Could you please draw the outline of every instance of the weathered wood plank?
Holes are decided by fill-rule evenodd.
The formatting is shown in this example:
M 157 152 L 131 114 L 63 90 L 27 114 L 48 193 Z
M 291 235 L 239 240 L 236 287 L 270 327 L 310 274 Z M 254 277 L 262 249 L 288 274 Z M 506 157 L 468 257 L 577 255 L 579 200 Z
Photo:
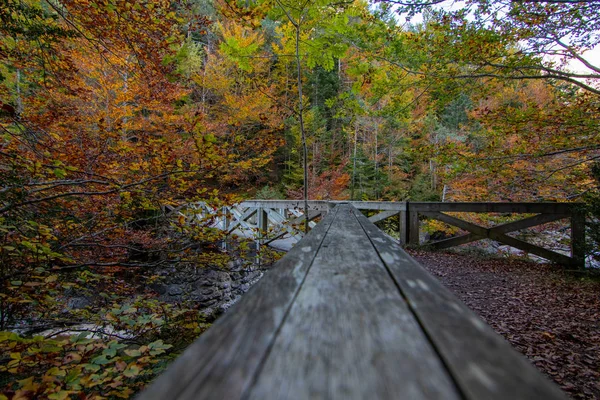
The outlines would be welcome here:
M 247 398 L 252 399 L 423 399 L 452 399 L 460 398 L 452 381 L 408 307 L 356 218 L 360 212 L 348 205 L 338 205 L 336 219 L 327 234 L 302 287 Z
M 257 211 L 257 222 L 258 228 L 260 231 L 261 236 L 262 234 L 267 232 L 268 228 L 268 209 L 260 208 Z
M 414 313 L 458 385 L 465 399 L 566 399 L 565 395 L 554 384 L 549 381 L 522 356 L 416 262 L 395 243 L 387 237 L 365 218 L 358 216 L 359 220 Z
M 439 250 L 457 246 L 479 240 L 483 239 L 486 237 L 479 236 L 471 233 L 459 236 L 441 240 L 425 244 Z
M 400 211 L 398 215 L 399 241 L 400 246 L 404 246 L 407 242 L 408 235 L 407 234 L 408 225 L 407 224 L 407 212 L 405 211 Z
M 257 212 L 257 208 L 252 208 L 247 210 L 238 218 L 236 217 L 232 214 L 236 221 L 232 221 L 231 226 L 230 224 L 229 229 L 228 233 L 230 233 L 234 231 L 238 226 L 243 225 L 244 225 L 245 221 L 249 219 L 251 217 Z
M 408 219 L 408 243 L 411 245 L 420 245 L 420 237 L 419 233 L 420 229 L 420 225 L 417 211 L 413 210 L 411 202 L 409 206 Z
M 573 260 L 568 256 L 555 252 L 512 237 L 504 234 L 499 234 L 491 230 L 488 236 L 492 239 L 510 246 L 546 259 L 563 265 L 569 265 L 573 264 Z
M 309 211 L 309 222 L 323 214 L 319 211 L 310 210 L 312 211 Z M 305 216 L 304 214 L 296 218 L 289 223 L 291 225 L 298 225 L 304 221 L 305 220 Z
M 568 215 L 558 214 L 539 214 L 534 216 L 520 220 L 496 226 L 492 228 L 495 231 L 501 233 L 506 233 L 518 230 L 569 217 Z M 485 236 L 480 236 L 473 233 L 433 242 L 427 244 L 438 250 L 452 247 L 468 243 L 486 238 Z
M 488 229 L 454 217 L 440 212 L 423 212 L 422 214 L 442 221 L 473 233 L 478 236 L 492 239 L 529 253 L 534 254 L 549 260 L 560 264 L 569 265 L 573 263 L 571 258 L 562 254 L 554 252 L 509 236 L 503 233 L 497 232 L 495 227 Z
M 438 202 L 410 202 L 409 207 L 413 210 L 420 212 L 478 212 L 501 213 L 526 213 L 537 214 L 541 213 L 548 214 L 570 214 L 572 209 L 576 206 L 576 203 L 503 203 L 481 202 L 458 202 L 454 203 Z
M 256 208 L 260 207 L 267 208 L 272 208 L 293 209 L 304 210 L 304 200 L 248 200 L 240 203 L 240 206 L 245 207 Z M 309 210 L 326 211 L 332 208 L 332 205 L 327 201 L 311 200 L 308 202 L 309 206 Z
M 551 222 L 562 219 L 568 218 L 571 216 L 564 214 L 539 214 L 534 216 L 526 218 L 516 221 L 495 226 L 491 228 L 496 232 L 501 233 L 506 233 L 515 231 Z
M 229 227 L 230 218 L 231 213 L 230 212 L 229 207 L 222 207 L 223 220 L 223 224 L 222 226 L 224 231 L 228 231 Z
M 369 218 L 370 221 L 374 223 L 378 222 L 398 214 L 398 211 L 394 210 L 389 210 L 387 211 L 383 211 L 377 214 L 370 217 Z
M 305 237 L 301 246 L 296 246 L 262 279 L 247 293 L 244 299 L 218 321 L 193 344 L 146 390 L 138 398 L 147 400 L 180 399 L 240 399 L 249 386 L 305 278 L 307 273 L 336 213 L 332 212 L 314 229 Z
M 359 209 L 378 210 L 382 211 L 387 210 L 406 211 L 406 202 L 389 202 L 367 201 L 349 201 L 351 202 L 341 201 L 308 200 L 309 210 L 324 211 L 326 212 L 330 210 L 338 204 L 345 203 L 350 203 Z M 293 209 L 304 210 L 304 200 L 248 200 L 240 203 L 241 207 L 257 208 L 261 207 L 266 208 L 274 208 Z
M 337 202 L 333 201 L 332 203 L 348 203 L 352 205 L 356 208 L 360 210 L 378 210 L 385 211 L 383 210 L 396 211 L 406 211 L 406 202 L 390 202 L 368 201 L 359 201 Z

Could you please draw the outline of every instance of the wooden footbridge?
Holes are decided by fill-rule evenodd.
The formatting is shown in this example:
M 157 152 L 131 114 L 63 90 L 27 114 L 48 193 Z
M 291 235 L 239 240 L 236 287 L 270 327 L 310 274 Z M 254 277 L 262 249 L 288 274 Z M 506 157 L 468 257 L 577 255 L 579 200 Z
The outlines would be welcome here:
M 326 215 L 226 314 L 222 317 L 178 358 L 139 398 L 144 399 L 462 399 L 564 399 L 563 393 L 416 262 L 391 238 L 376 227 L 371 220 L 407 213 L 407 239 L 415 241 L 413 227 L 418 225 L 418 213 L 443 213 L 447 206 L 414 209 L 411 202 L 406 208 L 400 203 L 379 203 L 380 213 L 368 220 L 357 208 L 377 205 L 312 202 L 312 210 Z M 247 209 L 238 216 L 217 222 L 264 225 L 272 209 L 283 209 L 284 203 L 247 202 L 247 208 L 255 207 L 257 218 L 252 222 Z M 482 237 L 498 238 L 517 227 L 552 218 L 548 217 L 527 218 L 519 225 L 512 224 L 498 229 L 473 228 L 470 239 Z M 537 213 L 541 210 L 531 205 L 512 205 L 511 212 Z M 561 205 L 541 211 L 558 216 L 572 215 Z M 499 213 L 499 207 L 477 205 L 477 209 Z

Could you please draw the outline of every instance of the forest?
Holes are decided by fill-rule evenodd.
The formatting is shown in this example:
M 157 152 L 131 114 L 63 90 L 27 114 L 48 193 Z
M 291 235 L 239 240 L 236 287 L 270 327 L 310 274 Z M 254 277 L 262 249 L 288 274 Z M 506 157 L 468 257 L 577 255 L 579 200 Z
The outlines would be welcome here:
M 217 245 L 224 234 L 206 226 L 190 227 L 167 212 L 200 200 L 215 208 L 250 199 L 426 201 L 582 202 L 588 215 L 589 257 L 600 257 L 600 61 L 587 56 L 600 43 L 600 3 L 593 1 L 514 1 L 466 0 L 444 8 L 443 1 L 403 0 L 0 0 L 0 398 L 129 398 L 144 387 L 211 323 L 193 303 L 164 302 L 152 288 L 162 268 L 225 268 L 242 255 L 245 244 L 227 253 Z M 71 307 L 72 298 L 94 298 L 86 307 Z M 93 326 L 73 335 L 70 326 Z M 89 330 L 107 330 L 108 334 L 90 337 Z M 49 336 L 35 335 L 52 328 L 60 328 Z

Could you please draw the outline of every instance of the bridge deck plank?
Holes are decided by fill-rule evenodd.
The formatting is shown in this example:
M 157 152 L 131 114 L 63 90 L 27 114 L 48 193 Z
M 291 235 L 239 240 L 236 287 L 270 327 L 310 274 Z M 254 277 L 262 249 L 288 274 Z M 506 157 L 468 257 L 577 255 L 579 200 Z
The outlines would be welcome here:
M 278 335 L 255 384 L 249 392 L 249 399 L 300 399 L 323 398 L 356 399 L 396 399 L 400 393 L 407 399 L 457 399 L 459 396 L 450 377 L 407 306 L 356 218 L 359 211 L 347 205 L 339 206 L 336 218 Z M 301 244 L 302 250 L 315 251 Z
M 492 330 L 356 209 L 350 205 L 340 204 L 299 243 L 235 306 L 181 356 L 140 398 L 145 399 L 372 399 L 496 399 L 565 399 L 561 391 L 549 382 Z
M 359 220 L 405 298 L 462 392 L 466 399 L 565 399 L 565 395 L 504 340 L 401 248 L 386 236 L 364 217 L 358 216 Z

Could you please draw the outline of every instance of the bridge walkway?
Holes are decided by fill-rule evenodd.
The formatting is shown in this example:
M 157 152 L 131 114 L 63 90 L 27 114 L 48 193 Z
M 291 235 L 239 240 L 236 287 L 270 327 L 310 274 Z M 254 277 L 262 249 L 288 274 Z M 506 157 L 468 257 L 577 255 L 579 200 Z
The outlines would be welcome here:
M 237 305 L 219 320 L 180 356 L 157 381 L 141 394 L 140 399 L 448 399 L 561 399 L 566 397 L 507 343 L 356 209 L 351 204 L 339 204 L 253 287 Z

